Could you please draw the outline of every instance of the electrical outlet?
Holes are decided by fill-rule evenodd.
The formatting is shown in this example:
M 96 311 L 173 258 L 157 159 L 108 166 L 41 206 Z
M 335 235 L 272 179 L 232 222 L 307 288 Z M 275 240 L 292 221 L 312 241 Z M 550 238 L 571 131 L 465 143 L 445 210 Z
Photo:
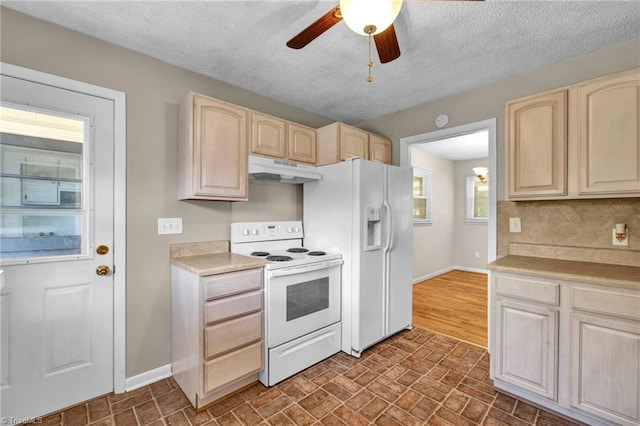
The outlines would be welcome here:
M 158 218 L 158 235 L 169 234 L 183 234 L 182 223 L 182 218 Z
M 478 251 L 474 251 L 474 256 L 475 258 L 479 258 L 480 256 L 480 252 Z
M 509 231 L 512 233 L 520 233 L 521 231 L 521 219 L 519 218 L 509 218 Z
M 621 246 L 628 246 L 629 235 L 629 231 L 627 229 L 626 232 L 626 237 L 622 240 L 618 240 L 616 236 L 616 230 L 614 227 L 612 234 L 612 245 Z

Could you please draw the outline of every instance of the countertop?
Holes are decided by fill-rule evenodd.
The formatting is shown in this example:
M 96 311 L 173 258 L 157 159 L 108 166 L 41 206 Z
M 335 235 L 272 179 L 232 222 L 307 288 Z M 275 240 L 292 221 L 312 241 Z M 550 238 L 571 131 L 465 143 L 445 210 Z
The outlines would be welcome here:
M 256 268 L 262 268 L 265 264 L 264 260 L 227 252 L 218 253 L 179 257 L 170 259 L 172 264 L 200 276 L 205 276 Z
M 172 244 L 170 247 L 171 264 L 179 267 L 197 275 L 202 276 L 212 275 L 255 268 L 261 268 L 265 265 L 265 261 L 261 259 L 241 255 L 229 252 L 229 241 L 205 241 L 201 242 Z
M 525 274 L 554 279 L 594 284 L 612 287 L 626 288 L 640 290 L 640 267 L 607 264 L 535 257 L 508 255 L 489 264 L 487 268 L 494 271 Z

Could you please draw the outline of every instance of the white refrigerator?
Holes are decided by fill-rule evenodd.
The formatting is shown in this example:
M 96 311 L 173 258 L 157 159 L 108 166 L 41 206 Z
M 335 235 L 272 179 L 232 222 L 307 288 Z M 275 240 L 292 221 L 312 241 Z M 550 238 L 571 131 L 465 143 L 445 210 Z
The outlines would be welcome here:
M 303 205 L 304 246 L 342 252 L 344 263 L 342 269 L 342 351 L 357 357 L 368 347 L 404 329 L 411 328 L 412 314 L 412 205 L 412 169 L 397 167 L 355 158 L 344 162 L 318 167 L 317 171 L 323 175 L 322 180 L 304 183 Z

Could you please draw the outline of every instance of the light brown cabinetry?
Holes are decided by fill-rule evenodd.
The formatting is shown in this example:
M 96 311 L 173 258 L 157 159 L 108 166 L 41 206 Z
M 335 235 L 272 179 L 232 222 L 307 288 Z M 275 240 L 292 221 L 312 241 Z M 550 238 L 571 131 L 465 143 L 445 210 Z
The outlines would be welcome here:
M 390 140 L 374 134 L 369 134 L 369 160 L 387 164 L 391 164 L 392 156 L 392 145 Z
M 189 199 L 218 200 L 238 201 L 247 200 L 248 192 L 247 155 L 247 111 L 243 108 L 195 93 L 189 92 L 179 105 L 179 126 L 177 180 L 178 200 Z
M 244 386 L 257 380 L 257 374 L 263 367 L 263 313 L 262 268 L 201 277 L 172 264 L 171 270 L 172 296 L 172 374 L 195 408 L 200 408 Z
M 556 280 L 530 275 L 499 272 L 492 272 L 490 287 L 490 325 L 491 375 L 497 388 L 582 421 L 588 424 L 605 424 L 638 425 L 640 421 L 640 289 L 617 288 L 572 281 Z
M 315 164 L 316 158 L 316 138 L 315 129 L 257 112 L 252 112 L 251 127 L 252 125 L 251 138 L 251 153 L 264 156 L 311 164 Z
M 497 327 L 495 337 L 495 345 L 492 351 L 492 366 L 494 376 L 502 380 L 554 401 L 556 400 L 557 354 L 556 345 L 558 338 L 558 284 L 547 281 L 542 281 L 513 276 L 498 275 L 495 279 L 496 302 L 495 309 Z
M 511 101 L 505 104 L 506 170 L 507 174 L 506 197 L 512 200 L 584 198 L 620 197 L 640 196 L 640 69 L 634 69 Z
M 369 160 L 391 163 L 391 142 L 379 136 L 351 126 L 341 123 L 333 123 L 318 129 L 317 128 L 318 146 L 317 165 L 333 164 L 351 157 L 360 157 Z
M 528 97 L 515 102 L 507 103 L 506 109 L 508 118 L 506 153 L 508 159 L 509 197 L 515 197 L 558 195 L 566 195 L 567 187 L 567 93 L 565 89 Z
M 640 69 L 630 73 L 623 73 L 579 85 L 577 89 L 579 108 L 579 119 L 578 134 L 580 167 L 580 195 L 593 194 L 640 193 Z

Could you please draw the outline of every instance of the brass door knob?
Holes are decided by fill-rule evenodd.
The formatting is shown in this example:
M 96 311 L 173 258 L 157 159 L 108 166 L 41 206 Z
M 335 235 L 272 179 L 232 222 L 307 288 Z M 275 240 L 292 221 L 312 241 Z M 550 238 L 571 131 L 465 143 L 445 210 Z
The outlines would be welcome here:
M 99 265 L 96 270 L 96 274 L 100 276 L 105 276 L 109 273 L 110 269 L 107 265 Z

